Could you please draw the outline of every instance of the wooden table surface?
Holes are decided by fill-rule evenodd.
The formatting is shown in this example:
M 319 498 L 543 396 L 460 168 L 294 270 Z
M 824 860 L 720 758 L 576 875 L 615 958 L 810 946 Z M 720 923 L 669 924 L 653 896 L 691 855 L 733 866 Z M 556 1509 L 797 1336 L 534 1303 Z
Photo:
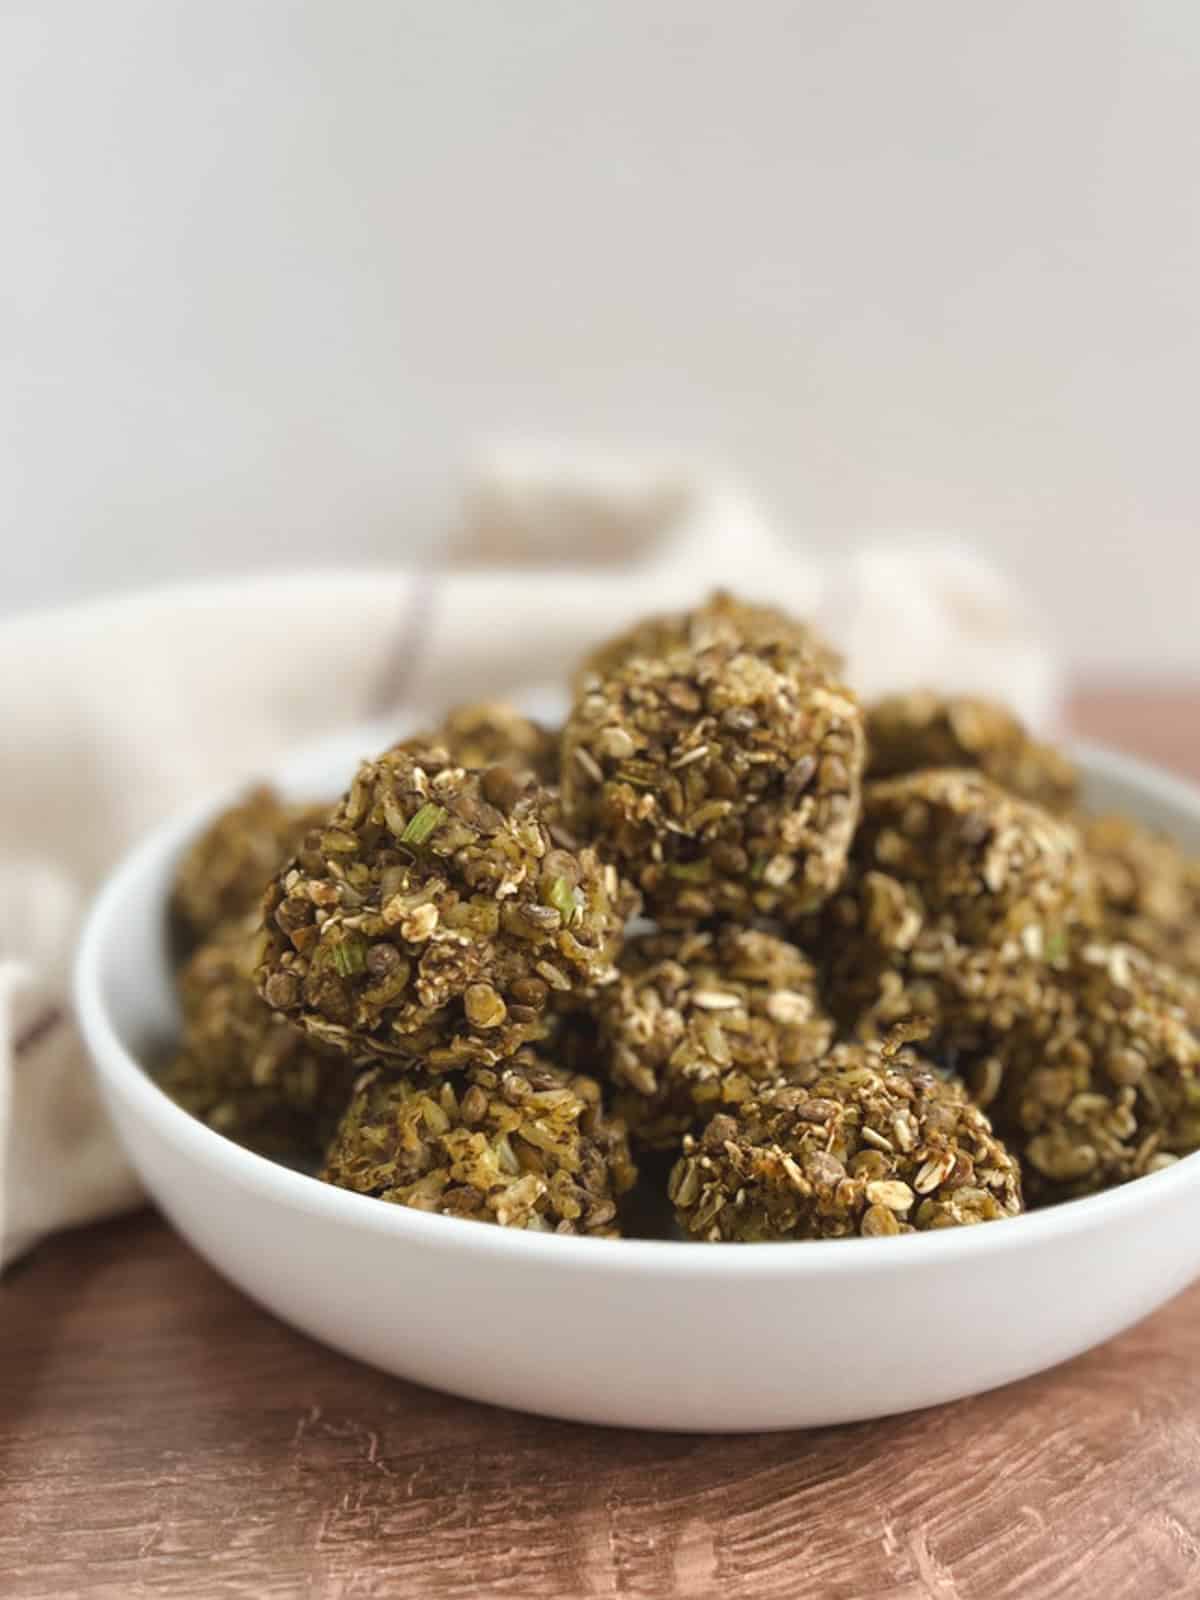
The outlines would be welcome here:
M 0 1596 L 32 1600 L 310 1596 L 484 1600 L 488 1597 L 671 1596 L 801 1600 L 987 1600 L 1200 1595 L 1200 1285 L 1123 1337 L 1050 1373 L 972 1400 L 884 1422 L 810 1432 L 729 1438 L 622 1432 L 550 1422 L 459 1401 L 372 1372 L 315 1345 L 247 1302 L 149 1213 L 50 1240 L 9 1274 L 0 1290 Z M 1145 692 L 1079 696 L 1078 727 L 1200 776 L 1199 694 Z

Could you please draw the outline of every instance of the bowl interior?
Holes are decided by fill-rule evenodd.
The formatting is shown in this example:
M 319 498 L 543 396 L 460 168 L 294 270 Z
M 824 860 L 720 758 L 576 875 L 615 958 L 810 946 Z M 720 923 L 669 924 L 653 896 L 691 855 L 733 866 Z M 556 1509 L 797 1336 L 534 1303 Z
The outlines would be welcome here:
M 166 906 L 178 857 L 198 831 L 233 796 L 227 791 L 206 801 L 146 839 L 114 874 L 92 914 L 80 956 L 80 1000 L 86 1032 L 97 1029 L 113 1049 L 96 1052 L 103 1074 L 138 1072 L 160 1059 L 178 1034 L 179 1018 L 173 990 Z M 1200 854 L 1200 795 L 1187 784 L 1136 761 L 1093 746 L 1078 746 L 1075 751 L 1085 776 L 1085 798 L 1092 808 L 1124 810 L 1171 834 Z M 299 801 L 333 797 L 342 791 L 357 761 L 402 735 L 413 722 L 393 721 L 362 726 L 295 754 L 270 775 L 284 792 Z M 549 718 L 557 710 L 551 696 L 533 698 L 526 709 Z M 193 1123 L 195 1135 L 234 1150 L 219 1136 Z M 1105 1196 L 1072 1203 L 1071 1211 L 1105 1200 Z M 236 1161 L 260 1161 L 237 1150 Z M 1020 1222 L 1025 1224 L 1049 1217 L 1043 1212 Z M 185 1117 L 164 1102 L 163 1111 Z

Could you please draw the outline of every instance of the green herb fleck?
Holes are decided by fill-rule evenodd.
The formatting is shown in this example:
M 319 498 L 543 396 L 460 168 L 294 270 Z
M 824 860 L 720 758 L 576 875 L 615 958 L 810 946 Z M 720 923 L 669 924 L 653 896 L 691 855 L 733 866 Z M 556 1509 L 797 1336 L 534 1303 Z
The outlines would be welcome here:
M 1060 961 L 1065 955 L 1067 951 L 1067 938 L 1065 933 L 1060 930 L 1046 937 L 1044 951 L 1046 960 L 1052 963 Z
M 363 971 L 365 967 L 367 948 L 366 942 L 361 936 L 351 934 L 346 936 L 332 948 L 332 959 L 340 976 L 349 977 Z
M 447 814 L 446 809 L 432 802 L 425 802 L 407 823 L 400 837 L 401 843 L 417 846 L 423 845 L 443 822 Z
M 711 863 L 707 861 L 699 861 L 690 863 L 675 863 L 669 865 L 668 870 L 671 876 L 687 881 L 698 882 L 708 882 L 711 877 Z
M 579 908 L 573 887 L 565 877 L 559 876 L 554 878 L 545 896 L 547 903 L 560 912 L 565 927 L 569 927 L 579 914 Z
M 646 761 L 631 761 L 619 766 L 616 775 L 617 779 L 634 787 L 652 788 L 658 780 L 659 773 L 654 764 Z

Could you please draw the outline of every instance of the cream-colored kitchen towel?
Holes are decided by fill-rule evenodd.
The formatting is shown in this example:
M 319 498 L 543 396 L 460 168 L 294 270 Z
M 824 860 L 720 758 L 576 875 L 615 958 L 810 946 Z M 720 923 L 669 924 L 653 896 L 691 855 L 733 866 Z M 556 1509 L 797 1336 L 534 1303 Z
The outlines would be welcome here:
M 117 598 L 0 623 L 0 1265 L 55 1229 L 108 1215 L 138 1201 L 138 1187 L 102 1115 L 69 1009 L 67 976 L 81 917 L 102 876 L 141 833 L 200 795 L 265 770 L 288 748 L 408 704 L 430 717 L 460 698 L 509 695 L 563 677 L 586 648 L 639 613 L 691 602 L 719 583 L 815 617 L 851 651 L 851 676 L 876 689 L 925 681 L 992 689 L 1040 725 L 1055 712 L 1057 676 L 1018 597 L 969 551 L 912 544 L 863 550 L 842 569 L 826 574 L 798 540 L 781 537 L 740 490 L 686 467 L 523 448 L 489 455 L 470 483 L 462 525 L 446 541 L 446 563 L 436 571 L 354 571 L 195 584 Z

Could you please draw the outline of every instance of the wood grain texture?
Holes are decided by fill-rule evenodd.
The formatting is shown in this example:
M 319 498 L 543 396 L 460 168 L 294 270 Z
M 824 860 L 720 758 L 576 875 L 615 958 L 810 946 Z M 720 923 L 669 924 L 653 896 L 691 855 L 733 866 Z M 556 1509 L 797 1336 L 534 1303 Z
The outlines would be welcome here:
M 224 1283 L 153 1215 L 148 1213 L 50 1241 L 0 1286 L 0 1595 L 20 1600 L 133 1600 L 140 1596 L 424 1600 L 633 1596 L 776 1600 L 1074 1600 L 1141 1600 L 1200 1593 L 1200 1285 L 1120 1339 L 1053 1372 L 976 1399 L 886 1422 L 807 1433 L 728 1438 L 641 1434 L 558 1424 L 458 1401 L 360 1368 L 287 1329 Z M 1199 692 L 1081 695 L 1075 721 L 1086 730 L 1200 774 Z

